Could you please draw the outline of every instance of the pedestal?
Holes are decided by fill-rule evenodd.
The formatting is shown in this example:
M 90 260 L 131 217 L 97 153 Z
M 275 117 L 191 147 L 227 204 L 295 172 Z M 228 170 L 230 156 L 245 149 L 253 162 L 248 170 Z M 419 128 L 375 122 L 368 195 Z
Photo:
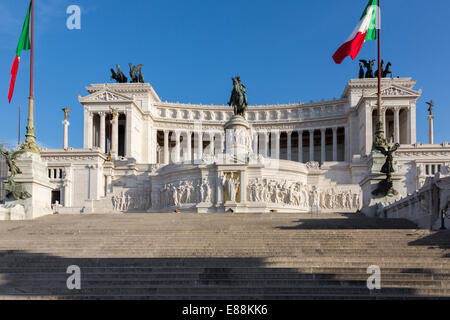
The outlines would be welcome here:
M 232 117 L 232 119 L 225 124 L 224 127 L 226 139 L 226 157 L 229 162 L 240 163 L 246 163 L 252 146 L 252 140 L 250 132 L 250 125 L 246 119 L 242 116 L 236 115 Z
M 380 172 L 381 169 L 385 161 L 385 157 L 381 153 L 373 151 L 371 155 L 369 166 L 369 173 L 365 179 L 360 182 L 361 188 L 363 192 L 363 209 L 361 210 L 366 216 L 373 217 L 377 216 L 381 208 L 390 204 L 400 199 L 401 197 L 401 192 L 402 187 L 400 182 L 402 178 L 400 175 L 393 174 L 392 177 L 393 187 L 398 193 L 397 195 L 387 196 L 377 196 L 372 194 L 378 187 L 380 182 L 386 179 L 386 175 Z
M 54 186 L 49 181 L 47 174 L 47 167 L 45 162 L 41 159 L 40 155 L 34 153 L 26 152 L 19 157 L 16 161 L 16 164 L 23 173 L 18 175 L 14 179 L 16 183 L 21 183 L 26 191 L 32 195 L 31 198 L 24 200 L 6 200 L 5 207 L 13 207 L 17 205 L 24 206 L 24 219 L 34 219 L 45 215 L 52 214 L 51 203 L 51 193 Z

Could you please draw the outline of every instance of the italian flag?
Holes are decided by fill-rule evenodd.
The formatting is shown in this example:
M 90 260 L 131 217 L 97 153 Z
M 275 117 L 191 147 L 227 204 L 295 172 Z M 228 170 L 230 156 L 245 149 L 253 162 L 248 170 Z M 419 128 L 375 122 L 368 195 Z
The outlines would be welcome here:
M 364 11 L 357 26 L 349 37 L 340 47 L 333 56 L 333 60 L 334 60 L 336 64 L 340 64 L 348 55 L 354 60 L 359 53 L 365 41 L 371 40 L 375 40 L 377 37 L 376 31 L 377 27 L 377 10 L 378 12 L 377 4 L 378 0 L 370 0 Z
M 31 1 L 24 23 L 16 51 L 16 56 L 12 66 L 11 73 L 11 78 L 9 91 L 8 98 L 10 104 L 12 97 L 14 89 L 15 82 L 18 70 L 21 52 L 23 50 L 31 50 L 30 35 L 30 21 L 31 5 Z

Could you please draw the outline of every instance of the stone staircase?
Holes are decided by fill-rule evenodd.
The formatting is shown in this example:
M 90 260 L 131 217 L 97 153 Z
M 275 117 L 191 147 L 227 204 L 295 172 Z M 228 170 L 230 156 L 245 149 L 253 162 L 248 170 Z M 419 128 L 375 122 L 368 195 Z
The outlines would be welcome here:
M 239 215 L 233 214 L 182 214 L 53 215 L 30 221 L 5 221 L 0 224 L 0 299 L 246 299 L 387 299 L 450 298 L 450 231 L 435 232 L 417 229 L 407 220 L 375 220 L 356 215 L 264 214 Z M 366 285 L 367 269 L 371 264 L 381 267 L 381 290 L 369 290 Z M 70 290 L 66 288 L 67 268 L 74 264 L 81 268 L 81 290 Z

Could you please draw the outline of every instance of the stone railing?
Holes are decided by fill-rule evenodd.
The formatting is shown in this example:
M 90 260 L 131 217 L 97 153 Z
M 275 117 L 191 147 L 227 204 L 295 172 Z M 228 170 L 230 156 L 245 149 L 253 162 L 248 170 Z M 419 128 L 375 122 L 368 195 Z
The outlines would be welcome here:
M 447 208 L 450 200 L 450 175 L 443 175 L 440 173 L 436 173 L 434 177 L 427 178 L 424 185 L 420 190 L 381 209 L 381 215 L 385 218 L 402 218 L 407 219 L 417 224 L 419 228 L 426 229 L 439 229 L 441 224 L 441 215 L 443 208 Z M 446 222 L 447 226 L 450 227 L 450 222 L 447 217 Z

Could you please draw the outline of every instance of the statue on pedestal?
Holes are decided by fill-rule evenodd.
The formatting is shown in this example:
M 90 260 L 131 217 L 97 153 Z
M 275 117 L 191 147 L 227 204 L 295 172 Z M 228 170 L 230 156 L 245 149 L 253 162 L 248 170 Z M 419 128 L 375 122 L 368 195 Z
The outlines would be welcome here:
M 430 102 L 427 102 L 425 103 L 429 106 L 428 111 L 430 116 L 432 116 L 433 115 L 432 110 L 433 112 L 434 102 L 432 99 Z
M 71 111 L 71 108 L 63 108 L 62 111 L 64 112 L 64 116 L 65 116 L 64 120 L 67 120 L 69 117 L 69 113 L 67 112 Z
M 380 151 L 386 158 L 385 162 L 380 171 L 382 173 L 386 174 L 386 179 L 382 180 L 379 184 L 377 189 L 372 192 L 373 195 L 378 195 L 389 196 L 396 195 L 399 193 L 393 188 L 392 175 L 395 171 L 393 165 L 393 154 L 400 146 L 399 142 L 392 146 L 387 145 L 383 146 L 376 146 L 376 149 Z
M 10 151 L 6 150 L 1 150 L 0 148 L 0 152 L 4 157 L 8 166 L 10 174 L 5 184 L 5 188 L 8 192 L 7 197 L 16 200 L 22 199 L 23 200 L 30 198 L 32 196 L 26 191 L 25 191 L 22 185 L 14 181 L 14 177 L 18 174 L 22 173 L 19 167 L 14 163 L 17 157 L 26 152 L 23 150 L 19 150 L 11 153 Z
M 232 78 L 233 82 L 233 89 L 231 95 L 230 100 L 228 103 L 229 106 L 233 106 L 234 110 L 234 115 L 237 116 L 237 115 L 245 117 L 245 113 L 248 106 L 248 104 L 246 92 L 246 87 L 242 84 L 239 76 Z

